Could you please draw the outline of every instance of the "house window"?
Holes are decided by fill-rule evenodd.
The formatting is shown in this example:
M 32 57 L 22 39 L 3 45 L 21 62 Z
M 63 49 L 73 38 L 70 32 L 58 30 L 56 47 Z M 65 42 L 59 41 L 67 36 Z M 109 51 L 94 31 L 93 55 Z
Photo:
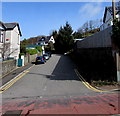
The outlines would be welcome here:
M 4 32 L 0 31 L 0 43 L 3 43 L 3 33 Z

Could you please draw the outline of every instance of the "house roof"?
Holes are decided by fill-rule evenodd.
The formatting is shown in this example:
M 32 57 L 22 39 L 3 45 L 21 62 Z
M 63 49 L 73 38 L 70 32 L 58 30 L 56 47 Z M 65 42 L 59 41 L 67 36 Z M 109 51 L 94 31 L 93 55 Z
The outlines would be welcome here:
M 105 23 L 106 15 L 107 15 L 107 11 L 109 11 L 110 14 L 113 15 L 113 11 L 112 6 L 107 6 L 106 8 L 105 6 L 105 11 L 103 19 L 104 24 Z M 116 8 L 115 6 L 116 12 L 117 15 L 120 11 L 120 7 L 118 5 Z
M 18 23 L 4 23 L 4 24 L 6 28 L 6 30 L 11 30 L 14 29 L 17 25 L 18 27 L 18 31 L 19 29 L 20 36 L 22 36 L 19 25 Z
M 3 22 L 1 21 L 0 20 L 1 29 L 0 27 L 1 30 L 5 30 L 6 28 Z
M 48 37 L 43 37 L 39 39 L 39 42 L 45 41 L 46 43 L 50 41 L 48 40 L 50 40 L 51 36 L 46 36 Z

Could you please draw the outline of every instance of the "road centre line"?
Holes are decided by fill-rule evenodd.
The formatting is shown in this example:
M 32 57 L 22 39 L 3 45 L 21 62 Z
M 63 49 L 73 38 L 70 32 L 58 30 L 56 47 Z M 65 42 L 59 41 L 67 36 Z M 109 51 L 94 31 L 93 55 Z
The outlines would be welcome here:
M 105 91 L 97 89 L 92 86 L 87 82 L 86 81 L 80 74 L 77 69 L 74 69 L 75 72 L 84 85 L 89 89 L 93 91 L 102 92 L 111 92 L 109 93 L 114 92 L 115 93 L 117 91 Z

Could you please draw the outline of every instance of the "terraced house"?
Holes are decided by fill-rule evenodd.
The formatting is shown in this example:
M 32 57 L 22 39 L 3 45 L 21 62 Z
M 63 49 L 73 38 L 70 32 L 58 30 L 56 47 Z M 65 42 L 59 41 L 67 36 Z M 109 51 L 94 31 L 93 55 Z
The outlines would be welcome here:
M 20 51 L 20 37 L 22 36 L 19 25 L 18 23 L 6 23 L 0 22 L 0 58 L 4 60 L 8 58 L 11 58 L 18 59 Z

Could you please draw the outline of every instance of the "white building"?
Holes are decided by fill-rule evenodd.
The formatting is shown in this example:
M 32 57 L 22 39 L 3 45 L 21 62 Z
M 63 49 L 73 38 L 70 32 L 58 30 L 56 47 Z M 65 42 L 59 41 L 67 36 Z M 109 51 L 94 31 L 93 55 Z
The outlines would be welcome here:
M 54 45 L 55 41 L 53 37 L 54 36 L 46 36 L 48 37 L 43 37 L 38 40 L 38 42 L 36 42 L 36 45 L 41 45 L 42 47 L 42 49 L 43 53 L 41 54 L 45 54 L 45 46 L 47 46 L 51 41 Z
M 107 7 L 106 6 L 103 19 L 103 23 L 100 28 L 100 32 L 101 31 L 113 25 L 113 10 L 111 6 Z M 120 7 L 116 6 L 116 19 L 117 17 L 119 21 L 120 19 L 120 8 L 119 10 Z
M 3 44 L 5 37 L 5 31 L 6 29 L 3 23 L 0 21 L 0 59 L 2 59 L 3 46 Z
M 4 35 L 3 42 L 1 42 L 1 46 L 2 50 L 1 54 L 4 54 L 4 58 L 12 57 L 13 58 L 18 59 L 20 51 L 20 36 L 22 36 L 19 25 L 18 23 L 3 23 L 4 27 L 5 27 L 5 31 Z

